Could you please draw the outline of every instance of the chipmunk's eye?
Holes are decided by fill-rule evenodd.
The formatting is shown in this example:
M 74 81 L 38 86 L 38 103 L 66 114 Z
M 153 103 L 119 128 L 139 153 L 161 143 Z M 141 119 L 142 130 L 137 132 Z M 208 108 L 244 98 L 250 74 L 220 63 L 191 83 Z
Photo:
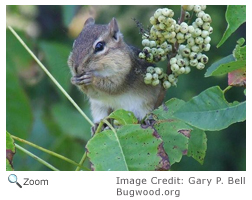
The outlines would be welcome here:
M 105 45 L 105 42 L 98 42 L 95 47 L 95 53 L 103 50 Z

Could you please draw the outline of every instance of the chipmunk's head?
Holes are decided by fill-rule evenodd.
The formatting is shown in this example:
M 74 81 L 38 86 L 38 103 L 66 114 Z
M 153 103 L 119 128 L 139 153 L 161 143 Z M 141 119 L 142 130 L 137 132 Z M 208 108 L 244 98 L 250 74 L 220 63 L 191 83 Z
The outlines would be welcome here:
M 121 49 L 125 48 L 125 44 L 123 41 L 123 37 L 120 32 L 118 24 L 116 19 L 113 18 L 108 25 L 103 25 L 95 24 L 95 20 L 92 18 L 90 18 L 85 21 L 84 27 L 78 38 L 74 41 L 73 48 L 68 60 L 68 64 L 74 76 L 75 75 L 80 75 L 86 72 L 93 72 L 97 76 L 108 76 L 115 73 L 122 68 L 118 62 L 119 58 L 125 56 Z

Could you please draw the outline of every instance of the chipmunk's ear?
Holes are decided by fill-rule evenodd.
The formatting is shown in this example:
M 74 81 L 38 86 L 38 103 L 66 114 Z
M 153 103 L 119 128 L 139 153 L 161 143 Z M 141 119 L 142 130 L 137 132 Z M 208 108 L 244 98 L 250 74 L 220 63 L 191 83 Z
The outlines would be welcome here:
M 91 17 L 87 19 L 84 24 L 84 27 L 88 25 L 91 25 L 95 24 L 95 20 Z
M 114 18 L 112 18 L 112 20 L 110 22 L 108 26 L 109 26 L 109 30 L 112 37 L 117 41 L 119 41 L 119 36 L 121 35 L 118 24 L 117 20 Z

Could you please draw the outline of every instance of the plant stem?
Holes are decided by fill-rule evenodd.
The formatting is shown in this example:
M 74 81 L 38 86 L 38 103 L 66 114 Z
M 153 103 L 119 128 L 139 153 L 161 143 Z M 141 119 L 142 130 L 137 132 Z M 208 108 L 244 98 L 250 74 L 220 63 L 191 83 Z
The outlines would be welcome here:
M 171 66 L 169 60 L 170 59 L 176 56 L 177 52 L 178 52 L 179 44 L 176 40 L 176 42 L 173 46 L 172 44 L 172 53 L 168 59 L 167 69 L 166 70 L 166 74 L 168 75 L 172 73 L 171 68 Z M 163 86 L 162 88 L 161 86 L 161 90 L 157 98 L 157 100 L 155 104 L 155 108 L 159 107 L 162 103 L 165 97 L 166 91 Z M 185 17 L 185 11 L 181 5 L 181 10 L 179 19 L 178 20 L 178 24 L 180 24 L 184 21 Z
M 107 119 L 103 119 L 102 121 L 107 124 L 112 131 L 116 134 L 116 131 L 109 121 Z
M 15 143 L 16 148 L 20 150 L 33 158 L 42 164 L 46 166 L 54 171 L 59 171 L 58 169 L 53 166 L 37 156 L 27 150 Z
M 181 5 L 181 9 L 180 18 L 178 20 L 178 24 L 180 24 L 184 21 L 185 15 L 185 11 Z
M 19 41 L 28 52 L 34 59 L 42 69 L 49 77 L 59 89 L 73 105 L 85 119 L 89 122 L 91 126 L 95 126 L 94 125 L 93 123 L 81 109 L 74 101 L 69 95 L 57 81 L 46 68 L 34 54 L 24 42 L 19 36 L 12 28 L 13 27 L 8 26 L 8 27 L 13 34 Z
M 98 133 L 101 132 L 102 127 L 104 123 L 105 122 L 101 121 L 98 126 L 95 132 L 96 135 Z
M 54 152 L 46 149 L 35 144 L 25 140 L 12 135 L 11 136 L 13 139 L 29 145 L 42 151 L 56 157 L 65 161 L 72 164 L 77 166 L 86 170 L 90 170 L 89 169 L 80 165 L 74 161 L 61 155 Z
M 223 93 L 227 92 L 228 90 L 232 88 L 232 85 L 231 87 L 230 85 L 226 87 L 223 91 Z
M 75 171 L 80 171 L 80 167 L 78 167 L 83 165 L 84 161 L 85 161 L 87 156 L 87 152 L 85 150 L 85 153 L 83 154 L 83 158 L 82 156 L 80 163 L 79 161 L 79 165 L 76 169 Z
M 179 26 L 184 20 L 185 16 L 185 11 L 181 5 L 181 9 L 180 18 L 179 17 L 178 21 Z M 176 49 L 176 53 L 177 53 L 179 45 L 180 44 L 176 41 L 176 42 L 174 46 L 175 51 Z
M 105 122 L 101 121 L 98 126 L 94 134 L 95 135 L 99 133 L 100 132 L 101 132 L 102 127 L 104 123 Z M 81 165 L 82 166 L 85 161 L 87 156 L 87 152 L 85 151 L 81 160 L 79 163 L 79 165 Z M 78 166 L 75 171 L 79 171 L 80 170 L 79 166 Z

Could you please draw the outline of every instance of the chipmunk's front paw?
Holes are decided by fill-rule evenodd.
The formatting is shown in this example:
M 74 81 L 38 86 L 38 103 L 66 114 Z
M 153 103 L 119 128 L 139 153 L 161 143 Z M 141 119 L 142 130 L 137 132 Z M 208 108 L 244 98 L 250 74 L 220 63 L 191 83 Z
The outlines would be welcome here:
M 85 72 L 85 73 L 79 76 L 73 76 L 71 79 L 71 83 L 77 85 L 86 85 L 86 86 L 91 84 L 93 79 L 93 75 L 92 72 Z

